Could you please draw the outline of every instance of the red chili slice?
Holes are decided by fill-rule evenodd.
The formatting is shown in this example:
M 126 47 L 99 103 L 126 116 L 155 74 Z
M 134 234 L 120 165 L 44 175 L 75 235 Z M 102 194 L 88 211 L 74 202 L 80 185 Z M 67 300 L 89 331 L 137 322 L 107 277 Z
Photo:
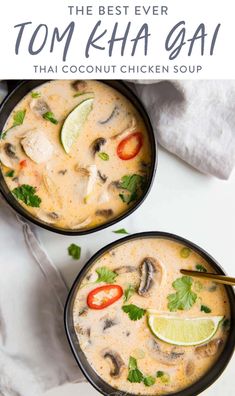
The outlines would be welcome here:
M 135 132 L 131 134 L 130 134 L 119 143 L 117 149 L 117 154 L 120 159 L 125 160 L 129 160 L 133 158 L 138 154 L 141 149 L 143 145 L 143 136 L 141 132 Z
M 91 309 L 95 309 L 100 310 L 105 308 L 117 301 L 123 294 L 123 289 L 118 285 L 103 285 L 105 286 L 98 287 L 93 290 L 88 294 L 87 299 L 87 304 Z

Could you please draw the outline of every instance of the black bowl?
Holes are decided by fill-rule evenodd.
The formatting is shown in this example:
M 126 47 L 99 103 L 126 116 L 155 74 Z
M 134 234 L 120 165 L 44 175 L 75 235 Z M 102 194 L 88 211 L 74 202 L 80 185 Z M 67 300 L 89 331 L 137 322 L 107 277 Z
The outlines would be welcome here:
M 81 370 L 87 379 L 93 386 L 97 390 L 102 394 L 106 396 L 110 395 L 125 396 L 137 396 L 137 395 L 121 391 L 114 388 L 100 378 L 88 362 L 85 355 L 81 349 L 75 331 L 73 321 L 73 310 L 74 302 L 78 288 L 92 265 L 97 260 L 108 251 L 127 242 L 135 239 L 148 238 L 164 238 L 178 242 L 200 254 L 218 274 L 225 275 L 224 271 L 216 261 L 208 253 L 198 246 L 191 242 L 183 238 L 173 234 L 162 232 L 144 232 L 131 235 L 116 241 L 106 246 L 97 252 L 86 264 L 77 277 L 71 289 L 66 303 L 64 321 L 65 319 L 65 329 L 69 343 L 75 358 Z M 201 393 L 217 380 L 222 373 L 229 362 L 233 354 L 235 345 L 235 332 L 233 332 L 235 320 L 235 295 L 232 286 L 225 286 L 230 303 L 231 317 L 231 327 L 226 344 L 215 365 L 202 377 L 196 382 L 190 386 L 178 392 L 169 394 L 169 396 L 195 396 Z
M 157 151 L 153 128 L 148 115 L 143 105 L 133 92 L 122 82 L 117 80 L 100 80 L 104 83 L 115 89 L 125 96 L 134 106 L 138 111 L 142 117 L 146 126 L 150 141 L 151 153 L 151 166 L 149 170 L 149 175 L 148 180 L 144 194 L 141 197 L 130 209 L 108 222 L 99 226 L 85 230 L 77 230 L 65 229 L 51 225 L 35 217 L 26 210 L 20 204 L 11 193 L 5 181 L 1 171 L 0 172 L 0 191 L 12 208 L 26 219 L 39 226 L 53 232 L 66 235 L 83 235 L 95 232 L 106 228 L 124 219 L 134 212 L 144 201 L 150 190 L 153 182 L 157 164 Z M 5 124 L 11 112 L 22 98 L 29 92 L 49 80 L 27 80 L 16 84 L 16 86 L 3 102 L 0 107 L 0 140 L 1 138 L 1 134 Z M 11 89 L 14 84 L 10 84 Z

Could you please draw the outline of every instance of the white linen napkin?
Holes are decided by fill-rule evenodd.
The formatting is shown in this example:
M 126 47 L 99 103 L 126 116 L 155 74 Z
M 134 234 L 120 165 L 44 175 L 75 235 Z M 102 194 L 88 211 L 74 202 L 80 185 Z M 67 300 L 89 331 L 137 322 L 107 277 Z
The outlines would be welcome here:
M 33 231 L 34 227 L 17 217 L 7 205 L 0 199 L 0 330 L 0 395 L 7 396 L 34 396 L 41 395 L 43 391 L 66 382 L 79 382 L 84 379 L 70 351 L 65 335 L 63 321 L 63 309 L 68 290 L 62 278 L 41 247 Z
M 228 179 L 233 169 L 235 162 L 235 80 L 162 81 L 142 80 L 135 80 L 135 88 L 138 95 L 144 103 L 150 116 L 157 135 L 158 142 L 166 149 L 179 157 L 203 173 L 210 174 L 222 179 Z

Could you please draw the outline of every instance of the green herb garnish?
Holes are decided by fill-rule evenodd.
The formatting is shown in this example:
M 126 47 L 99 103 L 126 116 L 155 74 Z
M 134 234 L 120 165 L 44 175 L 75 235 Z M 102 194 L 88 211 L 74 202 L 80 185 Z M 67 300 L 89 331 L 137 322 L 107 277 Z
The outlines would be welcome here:
M 146 376 L 143 381 L 145 386 L 151 386 L 155 384 L 156 380 L 153 376 Z
M 68 254 L 75 260 L 79 260 L 81 256 L 81 247 L 73 243 L 74 244 L 71 244 L 68 248 Z
M 17 126 L 22 125 L 26 114 L 26 110 L 20 110 L 16 112 L 15 113 L 13 117 L 13 122 L 12 126 L 2 133 L 1 138 L 1 139 L 5 139 L 7 132 L 13 128 Z
M 136 291 L 136 290 L 135 286 L 130 284 L 125 290 L 124 293 L 124 302 L 130 301 L 129 300 Z
M 180 251 L 180 256 L 183 258 L 188 258 L 191 252 L 191 250 L 189 248 L 185 247 L 183 247 Z
M 33 207 L 40 207 L 41 202 L 41 198 L 36 195 L 36 188 L 33 187 L 29 185 L 24 184 L 12 190 L 12 194 L 18 199 L 22 201 L 27 205 Z
M 125 235 L 130 234 L 126 231 L 127 230 L 123 228 L 115 231 L 113 231 L 113 233 L 120 234 L 127 234 Z
M 207 313 L 211 313 L 211 309 L 207 306 L 205 305 L 201 305 L 200 311 L 201 310 L 203 312 Z
M 5 175 L 7 177 L 8 177 L 12 178 L 14 175 L 15 171 L 13 170 L 8 171 Z
M 31 92 L 31 97 L 35 99 L 38 98 L 42 97 L 41 96 L 41 93 L 34 91 L 36 92 Z
M 176 291 L 176 293 L 168 295 L 168 309 L 171 311 L 184 310 L 188 310 L 193 306 L 197 299 L 197 294 L 192 291 L 192 289 L 193 281 L 191 277 L 187 276 L 182 277 L 175 280 L 172 285 Z
M 102 159 L 104 161 L 108 161 L 109 159 L 109 155 L 108 154 L 104 152 L 100 152 L 98 155 L 100 159 Z
M 114 283 L 117 276 L 118 275 L 114 272 L 110 270 L 106 267 L 100 267 L 102 268 L 98 268 L 96 271 L 98 275 L 98 278 L 95 283 L 103 282 L 108 283 Z
M 125 193 L 119 194 L 119 196 L 123 202 L 128 204 L 137 199 L 139 195 L 140 191 L 144 191 L 146 184 L 146 177 L 136 174 L 132 174 L 134 175 L 126 175 L 122 177 L 120 184 L 120 188 L 121 188 L 128 191 L 130 193 L 128 194 L 123 194 Z
M 133 304 L 129 304 L 131 305 L 126 305 L 122 306 L 122 310 L 126 313 L 127 313 L 130 319 L 134 321 L 141 319 L 145 314 L 147 310 L 140 308 L 137 306 Z
M 160 377 L 164 376 L 164 372 L 162 371 L 157 371 L 156 376 L 158 378 L 162 378 Z
M 134 357 L 130 356 L 129 360 L 128 371 L 128 375 L 127 380 L 132 383 L 140 383 L 143 381 L 144 377 L 141 371 L 139 370 L 137 365 L 137 361 Z
M 54 114 L 51 112 L 47 112 L 43 114 L 43 118 L 46 120 L 51 122 L 52 123 L 57 125 L 58 124 L 58 120 L 56 119 L 55 118 Z
M 202 272 L 207 272 L 206 268 L 202 265 L 200 264 L 196 264 L 195 268 L 196 268 L 197 271 Z

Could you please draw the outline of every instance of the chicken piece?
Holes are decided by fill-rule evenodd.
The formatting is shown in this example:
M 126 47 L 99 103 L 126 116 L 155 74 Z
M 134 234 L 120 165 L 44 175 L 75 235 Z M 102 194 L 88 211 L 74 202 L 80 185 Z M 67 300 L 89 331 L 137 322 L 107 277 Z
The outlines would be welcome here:
M 27 156 L 32 159 L 35 163 L 43 163 L 49 161 L 53 154 L 53 146 L 42 131 L 36 130 L 32 130 L 27 133 L 21 141 L 21 144 Z

